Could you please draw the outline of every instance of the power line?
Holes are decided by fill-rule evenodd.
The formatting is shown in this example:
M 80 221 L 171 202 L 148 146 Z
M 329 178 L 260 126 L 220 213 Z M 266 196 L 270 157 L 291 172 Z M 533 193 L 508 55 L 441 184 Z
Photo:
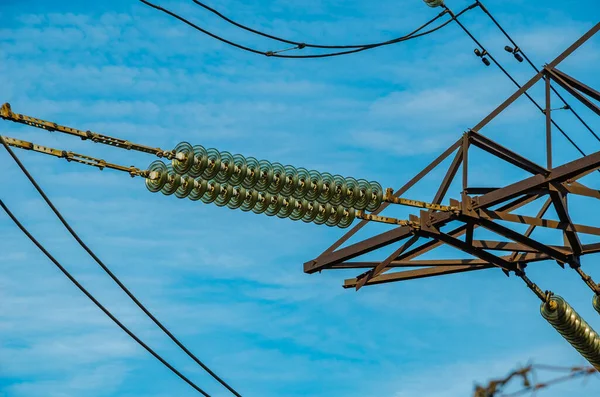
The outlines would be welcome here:
M 444 9 L 448 10 L 453 17 L 453 19 L 461 28 L 472 40 L 483 52 L 483 54 L 487 55 L 498 68 L 520 89 L 522 87 L 503 66 L 499 63 L 458 19 L 458 14 L 454 15 L 454 14 L 446 5 L 442 5 Z M 553 120 L 551 120 L 552 125 L 557 128 L 562 135 L 577 149 L 582 156 L 586 156 L 585 152 L 581 149 L 565 131 Z M 540 112 L 544 113 L 544 109 L 526 92 L 523 94 L 537 107 Z
M 355 44 L 346 47 L 342 46 L 334 46 L 330 48 L 352 48 L 349 50 L 322 54 L 300 55 L 280 55 L 281 52 L 309 47 L 304 43 L 297 42 L 280 38 L 276 36 L 272 36 L 252 29 L 228 19 L 232 23 L 241 28 L 272 39 L 295 45 L 294 47 L 276 51 L 262 51 L 242 45 L 219 36 L 199 26 L 177 14 L 160 6 L 151 3 L 146 0 L 139 0 L 143 3 L 153 8 L 163 12 L 181 21 L 199 31 L 213 38 L 237 48 L 251 53 L 278 58 L 299 59 L 332 57 L 356 53 L 384 46 L 395 44 L 431 34 L 441 29 L 446 26 L 454 19 L 471 9 L 476 7 L 476 3 L 464 9 L 450 19 L 441 24 L 436 27 L 420 33 L 415 33 L 428 26 L 448 12 L 443 12 L 434 18 L 407 35 L 383 42 L 366 45 L 355 48 Z M 315 48 L 329 48 L 328 47 L 311 44 L 310 47 Z
M 69 273 L 31 234 L 20 222 L 4 203 L 0 198 L 0 206 L 6 213 L 20 230 L 41 250 L 78 289 L 82 292 L 101 310 L 129 336 L 170 370 L 194 389 L 206 397 L 211 397 L 207 393 L 176 369 L 145 343 L 123 324 L 107 309 Z
M 120 288 L 173 342 L 195 362 L 222 385 L 237 397 L 242 396 L 217 375 L 207 366 L 202 362 L 159 321 L 135 296 L 120 280 L 98 257 L 82 240 L 58 210 L 20 160 L 5 141 L 0 135 L 0 140 L 7 151 L 24 174 L 53 212 L 64 226 L 78 243 L 94 260 L 103 270 Z
M 534 70 L 539 73 L 539 69 L 535 65 L 519 46 L 516 43 L 506 31 L 483 4 L 478 0 L 477 2 L 480 7 L 511 43 L 520 53 L 523 57 Z M 551 89 L 564 104 L 568 110 L 570 110 L 573 114 L 586 128 L 599 142 L 600 138 L 586 122 L 582 118 L 570 105 L 558 91 L 551 85 Z
M 252 33 L 268 38 L 285 43 L 309 48 L 330 49 L 341 49 L 358 48 L 379 46 L 388 44 L 392 44 L 398 39 L 412 36 L 447 13 L 446 9 L 434 18 L 405 36 L 398 38 L 382 42 L 366 44 L 331 45 L 314 44 L 290 40 L 262 32 L 239 23 L 233 20 L 206 4 L 197 0 L 193 0 L 195 3 L 229 23 L 235 26 Z

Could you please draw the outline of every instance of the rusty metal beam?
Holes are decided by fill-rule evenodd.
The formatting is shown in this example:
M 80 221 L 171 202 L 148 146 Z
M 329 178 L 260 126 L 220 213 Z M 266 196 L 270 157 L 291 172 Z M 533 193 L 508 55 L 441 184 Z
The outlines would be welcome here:
M 452 266 L 440 266 L 408 271 L 384 274 L 370 280 L 366 285 L 368 286 L 393 282 L 401 281 L 445 275 L 457 273 L 461 273 L 470 271 L 486 269 L 495 267 L 494 265 L 486 264 L 478 264 L 474 265 Z M 355 288 L 357 283 L 357 278 L 345 280 L 343 287 L 346 288 Z
M 553 74 L 558 76 L 565 81 L 572 87 L 596 100 L 596 101 L 600 101 L 600 92 L 592 88 L 569 75 L 555 68 L 552 71 Z
M 468 258 L 464 259 L 450 259 L 430 260 L 392 261 L 388 266 L 389 269 L 395 268 L 420 267 L 447 266 L 458 266 L 478 264 L 488 264 L 488 262 L 475 258 Z M 331 269 L 372 269 L 380 263 L 379 261 L 362 261 L 360 262 L 345 262 L 331 266 Z
M 561 263 L 570 263 L 572 259 L 571 256 L 524 235 L 504 226 L 482 217 L 476 220 L 479 225 L 487 229 L 512 240 L 519 243 L 532 248 L 537 251 L 543 253 L 560 262 Z
M 379 264 L 373 269 L 369 271 L 358 277 L 360 280 L 356 286 L 357 291 L 367 282 L 375 276 L 377 276 L 384 272 L 390 263 L 397 257 L 416 242 L 419 238 L 419 235 L 414 235 L 403 244 L 383 261 Z
M 559 218 L 562 223 L 569 225 L 569 229 L 575 229 L 569 214 L 567 205 L 565 201 L 566 197 L 560 190 L 551 189 L 549 194 Z M 582 251 L 582 246 L 578 236 L 576 232 L 572 230 L 565 230 L 564 235 L 574 254 L 574 255 L 579 256 Z
M 511 214 L 504 212 L 487 210 L 482 208 L 479 212 L 481 218 L 492 220 L 501 220 L 509 222 L 532 225 L 548 228 L 582 233 L 600 236 L 600 228 L 589 226 L 576 224 L 570 225 L 568 223 L 552 220 L 522 215 Z
M 471 143 L 475 146 L 505 161 L 529 172 L 533 174 L 548 174 L 549 170 L 524 157 L 510 150 L 482 135 L 474 131 L 471 131 Z
M 521 195 L 538 188 L 545 187 L 552 182 L 563 182 L 584 172 L 600 168 L 600 152 L 596 152 L 585 157 L 570 162 L 555 168 L 546 176 L 542 174 L 538 174 L 494 191 L 483 195 L 478 198 L 475 208 L 483 208 L 492 206 Z
M 506 251 L 529 252 L 539 252 L 538 250 L 527 245 L 522 244 L 514 242 L 499 241 L 481 240 L 474 240 L 472 244 L 475 247 L 490 250 Z M 565 246 L 550 245 L 548 246 L 565 253 L 571 253 L 570 248 Z M 528 237 L 526 233 L 524 235 Z
M 564 80 L 556 74 L 550 71 L 548 73 L 550 77 L 564 89 L 583 104 L 595 113 L 600 116 L 600 108 L 583 95 L 566 81 Z

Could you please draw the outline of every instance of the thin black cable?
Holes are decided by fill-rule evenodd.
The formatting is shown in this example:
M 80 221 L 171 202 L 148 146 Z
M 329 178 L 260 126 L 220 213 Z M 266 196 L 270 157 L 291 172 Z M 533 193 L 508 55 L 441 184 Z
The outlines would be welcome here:
M 394 39 L 382 42 L 366 44 L 334 45 L 328 45 L 314 44 L 290 40 L 259 31 L 237 22 L 229 18 L 217 10 L 198 0 L 191 0 L 195 3 L 229 23 L 235 26 L 252 33 L 268 38 L 285 43 L 308 48 L 333 49 L 342 49 L 357 48 L 378 46 L 391 43 L 398 39 L 411 36 L 423 29 L 447 13 L 447 11 L 445 10 L 432 19 L 410 33 L 404 36 Z
M 483 4 L 478 0 L 477 1 L 480 7 L 484 12 L 492 21 L 512 44 L 515 48 L 518 48 L 520 52 L 528 63 L 536 72 L 540 71 L 530 59 L 511 37 Z M 573 114 L 586 128 L 599 142 L 600 138 L 586 122 L 582 118 L 570 105 L 558 91 L 552 85 L 551 87 L 552 91 L 556 94 L 559 99 L 564 103 Z
M 104 271 L 121 289 L 166 335 L 183 351 L 195 362 L 222 385 L 237 397 L 242 396 L 237 392 L 203 363 L 172 334 L 134 295 L 119 279 L 95 254 L 81 239 L 62 215 L 45 193 L 17 156 L 7 144 L 1 135 L 0 140 L 5 148 L 21 170 L 40 195 L 64 226 L 78 243 L 94 260 Z
M 479 46 L 501 71 L 520 89 L 521 85 L 511 76 L 505 68 L 500 65 L 500 64 L 470 32 L 458 19 L 458 15 L 454 16 L 452 12 L 447 6 L 443 5 L 443 7 L 449 11 L 453 18 L 456 22 L 469 37 Z M 552 123 L 567 140 L 579 151 L 581 155 L 585 157 L 587 155 L 581 149 L 568 135 L 552 118 L 551 121 Z M 523 94 L 544 114 L 544 109 L 526 92 Z
M 209 395 L 184 375 L 182 374 L 146 344 L 124 325 L 89 292 L 40 244 L 20 222 L 8 208 L 0 198 L 0 205 L 2 208 L 15 224 L 59 269 L 78 289 L 82 292 L 101 310 L 127 334 L 152 355 L 181 379 L 197 391 L 206 397 L 211 397 Z
M 222 42 L 237 48 L 251 53 L 278 58 L 298 59 L 319 58 L 323 58 L 351 54 L 360 52 L 378 47 L 390 45 L 420 37 L 430 34 L 442 28 L 450 23 L 451 19 L 438 26 L 427 31 L 409 36 L 405 36 L 385 42 L 371 45 L 350 50 L 330 53 L 309 55 L 281 55 L 277 53 L 280 51 L 262 51 L 239 44 L 219 36 L 168 10 L 160 6 L 151 3 L 146 0 L 138 0 L 153 8 L 163 12 L 181 21 L 199 31 Z M 472 8 L 477 7 L 475 3 L 465 9 L 452 18 L 456 18 Z M 301 42 L 297 48 L 300 49 Z M 439 16 L 433 19 L 436 20 Z M 419 30 L 423 28 L 422 26 Z M 286 49 L 286 51 L 291 49 Z

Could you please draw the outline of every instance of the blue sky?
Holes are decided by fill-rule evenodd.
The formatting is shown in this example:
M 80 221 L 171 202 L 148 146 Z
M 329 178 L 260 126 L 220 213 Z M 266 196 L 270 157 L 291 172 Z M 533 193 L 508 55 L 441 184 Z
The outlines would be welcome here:
M 340 288 L 344 278 L 357 274 L 340 272 L 305 275 L 301 265 L 324 250 L 342 234 L 341 230 L 266 217 L 149 193 L 141 181 L 109 170 L 100 171 L 33 153 L 17 152 L 65 216 L 93 249 L 152 311 L 210 366 L 246 396 L 348 396 L 433 397 L 470 396 L 474 382 L 499 376 L 528 361 L 574 366 L 585 362 L 539 315 L 539 302 L 518 280 L 494 270 L 346 291 Z M 167 149 L 183 141 L 303 167 L 380 181 L 381 185 L 399 187 L 515 90 L 494 66 L 487 68 L 473 55 L 473 44 L 454 24 L 424 39 L 344 57 L 316 60 L 284 60 L 255 56 L 223 45 L 135 1 L 74 2 L 0 1 L 0 98 L 18 112 Z M 0 226 L 0 396 L 30 397 L 113 396 L 191 396 L 195 394 L 126 336 L 65 279 L 4 216 Z M 239 21 L 298 40 L 331 43 L 382 40 L 407 32 L 437 13 L 418 1 L 339 1 L 225 0 L 212 4 Z M 0 156 L 4 182 L 1 197 L 33 232 L 83 283 L 123 321 L 215 397 L 228 395 L 155 329 L 71 239 L 6 154 Z M 597 22 L 600 6 L 592 2 L 489 0 L 486 4 L 538 66 L 548 62 Z M 543 164 L 544 118 L 524 98 L 482 132 Z M 126 165 L 146 166 L 155 159 L 4 122 L 1 133 Z M 598 330 L 600 320 L 591 307 L 591 292 L 571 273 L 549 262 L 532 265 L 529 276 L 541 285 L 562 295 Z M 533 74 L 502 50 L 506 42 L 479 10 L 473 10 L 463 20 L 521 83 Z M 269 50 L 283 47 L 238 32 L 186 0 L 159 3 L 231 38 Z M 599 87 L 600 38 L 593 39 L 560 68 L 593 86 Z M 472 182 L 506 184 L 524 175 L 481 158 Z M 556 119 L 587 152 L 600 151 L 600 145 L 565 111 L 556 113 Z M 600 385 L 595 379 L 584 385 L 579 381 L 546 392 L 544 396 L 588 395 Z M 445 170 L 442 166 L 411 191 L 410 198 L 430 199 Z M 556 164 L 578 156 L 563 138 L 556 137 Z M 575 221 L 599 224 L 598 214 L 585 215 L 579 205 L 574 211 Z M 585 269 L 600 280 L 594 256 L 584 258 Z M 577 109 L 598 132 L 600 123 L 581 105 Z M 457 11 L 469 1 L 448 0 L 448 5 Z M 373 225 L 359 234 L 359 238 L 384 229 Z M 456 198 L 459 191 L 455 185 L 448 195 Z M 598 187 L 595 174 L 586 181 Z M 541 100 L 539 86 L 531 94 Z

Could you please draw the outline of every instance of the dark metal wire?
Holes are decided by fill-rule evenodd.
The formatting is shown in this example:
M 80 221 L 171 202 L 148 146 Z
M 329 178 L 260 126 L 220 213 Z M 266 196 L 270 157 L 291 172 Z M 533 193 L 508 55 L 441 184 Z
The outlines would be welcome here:
M 237 397 L 242 396 L 237 392 L 203 363 L 158 320 L 135 296 L 120 280 L 96 255 L 81 239 L 62 215 L 45 193 L 17 156 L 7 144 L 2 136 L 0 136 L 0 141 L 21 170 L 43 199 L 73 237 L 79 244 L 94 260 L 103 270 L 121 289 L 173 342 L 195 362 L 222 385 Z
M 129 336 L 176 375 L 197 391 L 206 397 L 211 397 L 207 393 L 176 369 L 145 343 L 123 324 L 107 309 L 68 272 L 31 234 L 20 222 L 4 203 L 0 198 L 0 206 L 6 213 L 20 230 L 42 251 L 74 285 L 90 299 L 97 307 L 123 330 Z
M 454 19 L 471 9 L 476 7 L 476 3 L 464 9 L 449 20 L 441 24 L 436 27 L 420 33 L 412 34 L 383 42 L 360 47 L 349 50 L 323 54 L 301 55 L 282 55 L 278 53 L 282 51 L 262 51 L 239 44 L 219 36 L 168 10 L 160 6 L 151 3 L 146 0 L 139 0 L 143 3 L 153 8 L 163 12 L 179 20 L 201 32 L 220 41 L 242 50 L 252 53 L 277 58 L 299 59 L 318 58 L 324 58 L 344 55 L 356 53 L 380 47 L 394 44 L 410 40 L 430 34 L 448 25 Z M 417 29 L 412 33 L 417 32 L 427 26 L 446 13 L 442 13 Z M 293 42 L 290 44 L 296 44 L 298 49 L 304 48 L 302 43 Z
M 516 43 L 489 11 L 479 0 L 477 2 L 486 15 L 488 15 L 492 21 L 512 44 L 516 48 L 518 48 L 520 52 L 531 67 L 537 72 L 540 71 L 525 53 Z M 559 99 L 565 104 L 567 109 L 571 111 L 573 114 L 586 128 L 599 142 L 600 138 L 592 129 L 582 118 L 570 105 L 558 91 L 552 85 L 551 87 L 552 91 L 556 94 Z
M 308 48 L 331 49 L 343 49 L 369 47 L 391 44 L 399 39 L 411 36 L 432 23 L 447 13 L 446 9 L 435 17 L 410 33 L 404 36 L 394 39 L 382 42 L 366 44 L 333 45 L 328 45 L 314 44 L 290 40 L 256 30 L 233 20 L 206 4 L 197 0 L 191 0 L 195 3 L 229 23 L 235 26 L 252 33 L 268 38 L 285 43 Z

